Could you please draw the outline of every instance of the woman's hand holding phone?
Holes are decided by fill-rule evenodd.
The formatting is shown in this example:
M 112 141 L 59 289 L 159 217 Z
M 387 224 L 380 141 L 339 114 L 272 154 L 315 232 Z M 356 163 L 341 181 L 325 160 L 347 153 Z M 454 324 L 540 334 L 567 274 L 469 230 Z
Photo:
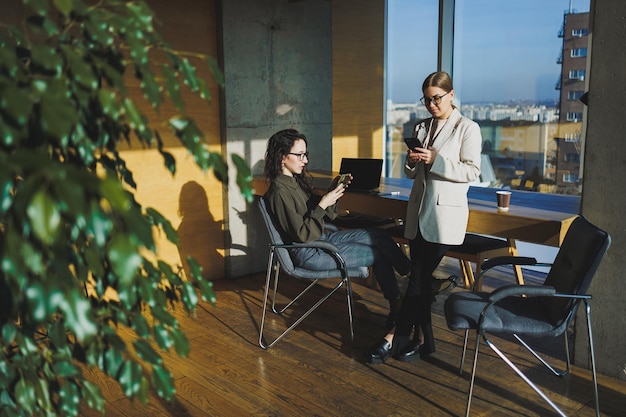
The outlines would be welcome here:
M 410 137 L 412 138 L 404 138 L 404 140 L 406 144 L 409 149 L 414 151 L 418 149 L 423 147 L 421 142 L 420 141 L 420 140 L 415 137 Z

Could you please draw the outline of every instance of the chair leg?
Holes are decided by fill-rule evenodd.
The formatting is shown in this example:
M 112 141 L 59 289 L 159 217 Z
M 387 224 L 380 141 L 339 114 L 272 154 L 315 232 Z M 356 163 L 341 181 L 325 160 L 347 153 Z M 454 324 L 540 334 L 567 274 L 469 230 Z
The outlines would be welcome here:
M 272 271 L 275 271 L 272 302 L 272 310 L 274 313 L 281 314 L 320 280 L 315 280 L 295 297 L 282 309 L 278 310 L 275 305 L 277 292 L 280 267 L 274 259 L 274 254 L 271 250 L 269 258 L 264 293 L 263 309 L 259 334 L 259 346 L 265 349 L 270 348 L 286 335 L 330 297 L 342 286 L 346 283 L 348 294 L 347 296 L 348 300 L 349 316 L 351 340 L 353 341 L 354 337 L 353 322 L 352 290 L 349 277 L 343 277 L 325 296 L 320 299 L 271 342 L 267 343 L 264 336 L 264 329 L 270 288 L 272 275 Z
M 562 417 L 567 417 L 565 413 L 541 390 L 514 364 L 483 334 L 483 338 L 485 342 L 506 364 L 517 373 L 518 376 L 520 377 L 537 393 Z M 468 406 L 468 412 L 469 410 L 469 404 Z
M 566 361 L 566 369 L 562 371 L 557 370 L 552 366 L 520 337 L 516 334 L 512 334 L 520 344 L 521 344 L 539 361 L 552 373 L 556 376 L 561 377 L 565 376 L 570 373 L 571 364 L 569 350 L 569 343 L 567 337 L 567 332 L 564 332 L 564 341 Z
M 463 347 L 461 360 L 459 370 L 459 375 L 463 375 L 464 364 L 466 356 L 468 343 L 469 335 L 469 329 L 465 330 L 464 341 Z
M 468 417 L 470 416 L 471 403 L 473 394 L 474 383 L 478 357 L 480 342 L 480 336 L 477 331 L 475 345 L 473 365 L 472 366 L 472 371 L 470 379 L 470 385 L 468 394 L 468 398 L 466 408 L 466 412 L 465 416 Z M 467 342 L 468 332 L 467 330 L 466 335 L 466 344 Z
M 349 321 L 350 333 L 350 338 L 352 345 L 354 342 L 354 335 L 353 316 L 354 312 L 353 295 L 351 281 L 349 277 L 345 277 L 342 281 L 343 283 L 345 280 L 346 289 L 346 293 L 348 308 Z
M 594 349 L 592 332 L 591 319 L 590 305 L 588 299 L 584 300 L 585 305 L 585 309 L 587 321 L 587 325 L 589 342 L 589 351 L 591 362 L 592 380 L 593 378 L 595 400 L 596 410 L 596 416 L 600 417 L 600 410 L 598 390 L 597 375 L 595 359 L 595 354 Z
M 483 336 L 485 343 L 538 394 L 562 417 L 567 415 L 541 390 L 484 335 Z M 584 299 L 589 341 L 589 351 L 591 366 L 592 377 L 594 388 L 594 397 L 596 409 L 596 416 L 600 417 L 600 410 L 598 390 L 597 375 L 591 321 L 590 305 L 588 299 Z M 563 371 L 558 371 L 549 364 L 524 341 L 518 335 L 514 334 L 514 337 L 536 358 L 548 369 L 555 375 L 561 377 L 567 375 L 570 370 L 570 363 L 569 349 L 566 331 L 564 334 L 564 341 L 566 352 L 566 369 Z M 473 390 L 480 337 L 478 334 L 477 337 L 475 352 L 466 411 L 466 416 L 469 417 L 469 415 Z M 462 373 L 469 330 L 466 330 L 463 352 L 461 361 L 460 374 Z
M 461 272 L 463 276 L 465 288 L 469 289 L 473 287 L 474 281 L 474 276 L 472 270 L 470 261 L 459 259 L 460 266 Z

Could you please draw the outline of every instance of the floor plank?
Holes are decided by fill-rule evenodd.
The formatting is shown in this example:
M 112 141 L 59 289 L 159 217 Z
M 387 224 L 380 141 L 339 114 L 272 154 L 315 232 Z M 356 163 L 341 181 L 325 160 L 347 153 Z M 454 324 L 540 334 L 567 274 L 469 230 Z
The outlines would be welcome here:
M 413 363 L 402 363 L 392 360 L 382 365 L 364 364 L 364 351 L 382 335 L 387 305 L 378 289 L 355 283 L 355 343 L 351 345 L 348 335 L 347 309 L 344 292 L 340 291 L 270 350 L 263 350 L 257 344 L 263 293 L 264 273 L 240 279 L 215 282 L 217 306 L 203 304 L 192 317 L 180 309 L 173 311 L 190 340 L 192 348 L 188 358 L 180 358 L 170 353 L 164 353 L 165 362 L 174 375 L 177 392 L 176 400 L 168 402 L 153 395 L 147 407 L 124 398 L 118 385 L 95 370 L 86 370 L 89 376 L 100 384 L 107 399 L 106 416 L 246 416 L 458 416 L 464 414 L 471 358 L 467 361 L 464 374 L 459 376 L 458 369 L 463 335 L 447 329 L 442 311 L 444 295 L 439 295 L 433 307 L 433 322 L 438 351 L 428 359 Z M 486 347 L 482 344 L 472 411 L 473 416 L 548 416 L 556 414 L 543 400 Z M 495 339 L 522 369 L 529 371 L 537 384 L 548 391 L 569 416 L 594 416 L 594 405 L 589 370 L 574 367 L 571 375 L 560 380 L 540 369 L 527 352 L 509 340 Z M 626 408 L 626 382 L 600 376 L 600 395 L 602 416 L 619 416 Z M 485 280 L 485 288 L 501 285 L 511 272 L 501 268 Z M 458 263 L 446 259 L 435 275 L 439 279 L 458 272 Z M 267 324 L 272 331 L 278 331 L 293 316 L 277 317 L 270 313 Z M 559 364 L 563 363 L 563 354 L 552 343 L 540 347 Z M 300 287 L 301 283 L 287 278 L 280 294 L 291 295 Z M 542 274 L 529 274 L 527 280 L 540 282 Z M 91 410 L 83 409 L 85 417 L 98 415 Z

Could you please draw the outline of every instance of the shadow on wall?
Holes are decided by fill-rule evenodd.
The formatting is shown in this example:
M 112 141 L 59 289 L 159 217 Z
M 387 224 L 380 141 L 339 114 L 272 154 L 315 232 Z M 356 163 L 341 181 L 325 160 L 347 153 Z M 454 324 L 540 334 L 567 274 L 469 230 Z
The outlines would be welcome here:
M 187 262 L 187 257 L 192 256 L 202 268 L 204 278 L 212 280 L 224 278 L 224 259 L 219 250 L 225 247 L 223 228 L 223 222 L 215 220 L 209 209 L 208 198 L 204 188 L 198 183 L 193 180 L 184 184 L 181 190 L 179 198 L 179 215 L 182 219 L 177 231 L 179 236 L 179 253 L 186 276 L 190 276 L 189 266 Z

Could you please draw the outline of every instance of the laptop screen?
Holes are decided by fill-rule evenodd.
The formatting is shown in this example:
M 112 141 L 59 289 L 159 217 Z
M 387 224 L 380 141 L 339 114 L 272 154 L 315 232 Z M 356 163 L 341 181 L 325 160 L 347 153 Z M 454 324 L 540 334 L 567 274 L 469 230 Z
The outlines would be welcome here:
M 374 191 L 379 187 L 381 179 L 383 161 L 382 159 L 360 158 L 342 158 L 340 169 L 340 173 L 348 173 L 352 174 L 352 182 L 346 191 L 351 191 L 370 192 Z

